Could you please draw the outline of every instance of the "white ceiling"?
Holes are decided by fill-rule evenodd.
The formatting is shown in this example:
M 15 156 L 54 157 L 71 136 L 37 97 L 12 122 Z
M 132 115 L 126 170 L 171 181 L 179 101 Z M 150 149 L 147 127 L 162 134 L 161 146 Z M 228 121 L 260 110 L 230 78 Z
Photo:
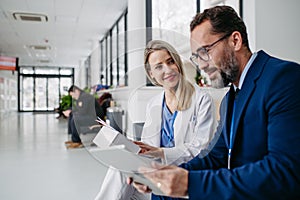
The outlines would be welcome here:
M 79 62 L 85 59 L 89 56 L 96 41 L 101 39 L 108 30 L 124 11 L 127 5 L 127 0 L 0 0 L 0 55 L 19 57 L 19 65 L 42 66 L 53 66 L 74 67 L 78 66 Z M 33 13 L 45 15 L 49 18 L 47 22 L 37 22 L 17 20 L 12 15 L 16 12 Z M 50 49 L 42 50 L 37 50 L 30 48 L 30 45 L 36 45 L 50 47 Z

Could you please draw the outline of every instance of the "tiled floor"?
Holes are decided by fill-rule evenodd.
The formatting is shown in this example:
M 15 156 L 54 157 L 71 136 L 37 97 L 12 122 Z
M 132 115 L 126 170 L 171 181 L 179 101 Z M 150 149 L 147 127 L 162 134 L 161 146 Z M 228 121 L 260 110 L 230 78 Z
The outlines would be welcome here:
M 3 200 L 64 200 L 90 200 L 95 197 L 101 185 L 101 182 L 106 172 L 106 167 L 94 159 L 88 152 L 86 148 L 69 150 L 66 149 L 64 143 L 68 139 L 67 132 L 67 120 L 63 119 L 57 119 L 55 114 L 12 113 L 0 114 L 0 199 Z

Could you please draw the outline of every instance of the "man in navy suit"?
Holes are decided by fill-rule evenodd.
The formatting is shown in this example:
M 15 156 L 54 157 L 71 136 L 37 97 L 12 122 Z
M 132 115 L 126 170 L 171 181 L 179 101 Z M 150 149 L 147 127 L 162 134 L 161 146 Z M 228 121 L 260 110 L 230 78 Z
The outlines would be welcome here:
M 157 167 L 156 171 L 143 174 L 158 186 L 168 197 L 157 196 L 153 195 L 152 199 L 169 199 L 188 195 L 190 199 L 271 199 L 300 199 L 300 83 L 300 65 L 275 58 L 262 51 L 252 53 L 249 48 L 245 24 L 231 7 L 225 6 L 218 6 L 206 10 L 202 13 L 196 15 L 191 23 L 191 48 L 193 53 L 191 59 L 200 69 L 207 73 L 214 87 L 223 87 L 231 83 L 230 89 L 221 103 L 220 112 L 221 119 L 216 135 L 216 142 L 212 141 L 212 150 L 204 157 L 199 156 L 179 167 L 173 166 Z M 141 192 L 150 192 L 149 187 L 133 182 L 134 186 Z M 236 98 L 235 91 L 239 91 Z

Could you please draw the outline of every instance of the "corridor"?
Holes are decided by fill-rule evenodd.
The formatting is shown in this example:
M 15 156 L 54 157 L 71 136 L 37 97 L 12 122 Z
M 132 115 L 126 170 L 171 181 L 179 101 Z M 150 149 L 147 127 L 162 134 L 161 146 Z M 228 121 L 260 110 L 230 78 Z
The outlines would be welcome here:
M 36 113 L 21 113 L 11 112 L 10 114 L 0 114 L 0 195 L 0 199 L 5 200 L 21 200 L 19 199 L 29 200 L 90 200 L 95 197 L 101 185 L 106 169 L 103 165 L 95 160 L 88 152 L 86 148 L 67 150 L 64 143 L 68 138 L 67 133 L 67 119 L 56 119 L 56 114 Z

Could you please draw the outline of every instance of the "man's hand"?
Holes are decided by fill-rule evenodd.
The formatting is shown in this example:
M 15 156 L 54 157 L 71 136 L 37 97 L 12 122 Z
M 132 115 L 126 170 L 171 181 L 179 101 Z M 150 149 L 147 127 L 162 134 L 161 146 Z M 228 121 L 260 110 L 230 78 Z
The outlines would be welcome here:
M 129 184 L 131 184 L 141 193 L 150 193 L 152 191 L 148 186 L 141 184 L 137 182 L 134 182 L 132 178 L 127 178 L 127 184 L 131 185 Z
M 155 164 L 152 169 L 147 168 L 141 168 L 140 172 L 148 179 L 156 185 L 166 196 L 175 197 L 180 197 L 187 196 L 188 186 L 188 171 L 182 168 L 181 168 L 174 166 L 162 166 Z M 133 186 L 140 192 L 146 193 L 151 191 L 147 186 L 137 183 L 133 182 Z M 129 184 L 133 181 L 129 179 L 127 181 Z M 153 168 L 154 168 L 156 169 L 154 171 Z
M 73 111 L 69 109 L 64 111 L 63 110 L 63 114 L 67 117 L 69 117 L 71 112 Z

